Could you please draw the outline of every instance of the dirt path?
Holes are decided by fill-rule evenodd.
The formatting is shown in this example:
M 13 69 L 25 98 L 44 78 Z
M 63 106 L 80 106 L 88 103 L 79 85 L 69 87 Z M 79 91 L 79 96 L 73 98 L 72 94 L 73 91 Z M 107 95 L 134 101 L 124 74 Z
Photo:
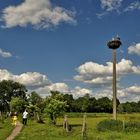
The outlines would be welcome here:
M 17 124 L 12 132 L 6 139 L 7 140 L 13 140 L 20 132 L 23 126 L 18 120 Z

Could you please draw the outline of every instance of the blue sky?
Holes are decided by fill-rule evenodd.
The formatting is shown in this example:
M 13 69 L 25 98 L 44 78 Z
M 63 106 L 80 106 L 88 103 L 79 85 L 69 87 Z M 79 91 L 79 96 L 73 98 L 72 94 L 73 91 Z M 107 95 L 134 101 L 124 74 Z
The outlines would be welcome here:
M 22 83 L 26 85 L 30 91 L 34 90 L 43 96 L 47 96 L 50 90 L 58 90 L 65 93 L 72 93 L 76 97 L 82 96 L 87 93 L 98 98 L 105 96 L 112 98 L 112 83 L 111 85 L 112 77 L 112 50 L 109 50 L 106 44 L 114 36 L 119 35 L 123 44 L 117 51 L 117 74 L 118 98 L 122 101 L 136 101 L 140 100 L 140 51 L 140 22 L 139 18 L 140 14 L 140 0 L 80 0 L 10 0 L 0 0 L 0 76 L 0 80 L 11 79 Z

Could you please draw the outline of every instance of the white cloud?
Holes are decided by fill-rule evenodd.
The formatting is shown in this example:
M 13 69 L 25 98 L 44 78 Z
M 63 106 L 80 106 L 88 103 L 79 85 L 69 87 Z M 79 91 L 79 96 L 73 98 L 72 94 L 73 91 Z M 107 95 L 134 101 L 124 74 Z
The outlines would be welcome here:
M 128 95 L 128 93 L 127 93 L 125 88 L 121 88 L 123 89 L 118 89 L 117 92 L 117 97 L 120 99 L 125 99 Z M 112 92 L 112 94 L 113 94 L 113 93 Z
M 112 62 L 107 62 L 106 65 L 99 64 L 94 62 L 86 62 L 86 63 L 82 65 L 77 68 L 77 72 L 80 73 L 74 77 L 74 79 L 82 82 L 91 84 L 96 85 L 100 85 L 111 84 L 112 80 L 111 81 L 112 77 Z M 133 65 L 132 61 L 124 59 L 123 59 L 118 63 L 116 65 L 118 79 L 116 80 L 120 80 L 121 76 L 124 75 L 128 74 L 129 73 L 140 74 L 140 66 L 133 66 Z
M 73 17 L 74 17 L 74 12 L 65 9 L 65 8 L 57 6 L 53 6 L 50 0 L 25 0 L 24 2 L 19 5 L 15 6 L 10 6 L 4 9 L 3 12 L 2 20 L 5 22 L 5 27 L 8 28 L 14 27 L 16 26 L 25 27 L 28 25 L 32 25 L 37 28 L 47 28 L 51 26 L 56 26 L 60 24 L 61 22 L 76 23 L 76 22 Z
M 37 72 L 31 72 L 23 73 L 19 75 L 15 75 L 10 72 L 9 71 L 4 69 L 0 69 L 0 81 L 5 80 L 11 80 L 19 82 L 27 86 L 33 86 L 31 87 L 35 86 L 39 86 L 48 85 L 50 84 L 50 82 L 47 77 L 46 75 L 41 74 Z
M 63 83 L 55 83 L 49 86 L 48 87 L 51 92 L 51 90 L 54 91 L 58 91 L 64 93 L 68 93 L 69 92 L 69 88 L 67 84 Z
M 13 74 L 9 72 L 9 71 L 4 69 L 0 69 L 0 81 L 4 80 L 8 80 L 13 79 Z
M 20 75 L 14 75 L 15 82 L 16 81 L 17 81 L 28 86 L 42 86 L 48 84 L 50 84 L 50 82 L 47 77 L 46 75 L 41 74 L 37 72 L 28 72 L 24 73 Z
M 112 77 L 110 76 L 106 76 L 108 77 L 98 77 L 94 79 L 85 81 L 85 83 L 89 84 L 93 84 L 98 85 L 96 84 L 101 85 L 103 86 L 111 83 L 112 81 Z
M 140 10 L 140 1 L 137 1 L 139 0 L 129 3 L 130 4 L 126 7 L 123 6 L 123 1 L 125 0 L 100 0 L 101 6 L 101 8 L 105 11 L 96 14 L 99 19 L 103 19 L 101 18 L 103 17 L 108 14 L 108 13 L 114 11 L 118 11 L 116 12 L 120 14 L 121 12 L 125 12 L 137 10 Z
M 67 85 L 64 83 L 51 83 L 53 84 L 48 86 L 42 87 L 41 87 L 35 90 L 38 94 L 44 97 L 51 95 L 50 91 L 52 90 L 56 90 L 56 88 L 49 88 L 51 87 L 55 87 L 56 85 L 59 87 L 62 87 L 58 90 L 58 87 L 57 90 L 58 91 L 60 91 L 60 92 L 66 94 L 64 93 L 72 94 L 74 98 L 76 98 L 84 96 L 87 94 L 88 94 L 92 97 L 95 97 L 96 99 L 104 97 L 109 97 L 107 98 L 112 99 L 113 91 L 112 92 L 112 87 L 102 88 L 98 89 L 94 89 L 94 92 L 93 89 L 84 88 L 77 86 L 73 89 L 69 89 L 68 85 Z M 126 88 L 122 87 L 118 87 L 117 93 L 117 97 L 121 103 L 122 102 L 130 101 L 134 101 L 136 102 L 140 100 L 140 86 L 133 85 L 135 86 L 131 86 Z M 62 86 L 59 86 L 57 85 L 61 85 Z
M 82 88 L 78 86 L 76 87 L 72 90 L 71 89 L 71 94 L 72 94 L 74 98 L 76 98 L 86 95 L 88 93 L 91 97 L 95 97 L 97 99 L 104 97 L 107 97 L 112 100 L 113 96 L 113 93 L 111 85 L 110 87 L 109 87 L 97 89 L 94 89 L 94 92 L 93 89 L 83 88 Z M 131 86 L 126 88 L 122 87 L 118 87 L 117 94 L 117 98 L 118 98 L 120 102 L 122 102 L 131 101 L 129 102 L 134 101 L 136 102 L 140 100 L 140 86 Z
M 133 94 L 140 95 L 140 86 L 135 85 L 133 86 L 132 86 L 126 89 L 127 92 Z
M 87 94 L 92 95 L 92 90 L 91 90 L 84 88 L 82 88 L 78 86 L 76 87 L 74 88 L 76 89 L 71 90 L 71 93 L 75 99 L 76 98 L 83 96 Z
M 130 2 L 129 6 L 124 9 L 124 12 L 136 10 L 140 10 L 140 2 L 139 1 L 135 1 L 131 3 Z
M 140 56 L 140 43 L 136 43 L 138 44 L 132 45 L 128 48 L 128 53 L 131 54 L 136 54 Z
M 58 91 L 65 94 L 65 93 L 69 93 L 70 91 L 68 85 L 64 83 L 52 83 L 49 85 L 47 85 L 43 87 L 40 87 L 34 90 L 38 93 L 38 94 L 44 97 L 51 95 L 51 92 L 49 91 Z
M 0 56 L 1 56 L 5 58 L 12 57 L 12 54 L 10 52 L 6 52 L 1 49 L 0 50 Z
M 74 98 L 77 98 L 83 96 L 87 94 L 92 95 L 92 90 L 84 88 L 82 88 L 78 86 L 73 89 L 70 89 L 68 85 L 64 83 L 52 83 L 52 84 L 47 86 L 41 87 L 40 87 L 34 90 L 38 93 L 38 94 L 43 96 L 45 97 L 49 95 L 51 95 L 50 91 L 58 91 L 64 94 L 72 94 Z
M 33 91 L 34 91 L 40 95 L 40 96 L 45 97 L 50 96 L 51 95 L 50 90 L 48 87 L 49 86 L 43 86 L 45 87 L 40 87 L 36 89 L 32 90 L 29 90 L 29 94 L 30 93 Z
M 132 102 L 133 100 L 135 102 L 140 101 L 140 86 L 135 85 L 128 87 L 119 89 L 118 92 L 118 97 L 121 102 L 125 102 L 128 101 Z
M 112 87 L 109 87 L 105 88 L 101 88 L 97 90 L 94 90 L 94 93 L 93 90 L 91 96 L 95 97 L 97 99 L 104 97 L 107 97 L 112 100 L 113 96 L 113 94 Z M 126 101 L 127 98 L 129 101 L 130 95 L 128 95 L 128 93 L 123 89 L 118 89 L 117 92 L 117 97 L 121 102 Z
M 102 9 L 106 10 L 107 11 L 118 10 L 121 6 L 121 4 L 123 0 L 100 0 Z
M 132 87 L 128 87 L 126 88 L 122 87 L 119 89 L 118 87 L 117 94 L 117 98 L 118 98 L 120 102 L 124 102 L 129 101 L 129 102 L 133 101 L 136 102 L 140 100 L 140 90 L 139 86 L 130 86 Z M 93 98 L 94 97 L 98 99 L 98 98 L 107 97 L 111 99 L 113 98 L 112 95 L 113 97 L 113 92 L 111 87 L 108 88 L 100 89 L 93 92 L 92 96 L 93 94 Z
M 29 72 L 23 73 L 19 75 L 15 75 L 10 72 L 9 71 L 4 69 L 0 69 L 0 81 L 5 80 L 13 80 L 19 82 L 28 86 L 30 93 L 33 86 L 34 90 L 35 91 L 40 95 L 44 97 L 48 96 L 49 95 L 51 90 L 55 90 L 60 91 L 60 92 L 66 94 L 64 93 L 72 94 L 74 98 L 77 98 L 86 95 L 87 93 L 91 96 L 95 97 L 96 98 L 107 97 L 111 99 L 112 99 L 112 87 L 104 87 L 96 88 L 92 89 L 84 88 L 78 86 L 72 89 L 70 89 L 68 85 L 64 83 L 51 83 L 47 77 L 46 75 L 41 74 L 37 72 Z M 135 101 L 135 102 L 140 100 L 140 86 L 136 85 L 132 85 L 134 86 L 126 87 L 128 88 L 120 87 L 118 85 L 117 96 L 121 102 L 131 101 Z M 122 60 L 122 61 L 118 63 L 119 67 L 120 67 L 118 71 L 120 74 L 120 75 L 124 73 L 125 74 L 130 73 L 128 72 L 134 73 L 136 72 L 137 74 L 137 71 L 133 70 L 134 68 L 137 69 L 137 67 L 133 66 L 133 63 L 129 63 L 132 61 L 128 60 Z M 104 78 L 106 78 L 106 75 L 110 74 L 110 72 L 107 72 L 104 68 L 109 66 L 110 65 L 103 66 L 105 65 L 101 65 L 102 69 L 101 68 L 99 72 L 96 68 L 97 71 L 93 70 L 95 71 L 90 70 L 91 74 L 95 74 L 95 73 L 100 76 L 105 76 Z M 131 70 L 130 67 L 126 66 L 126 69 L 121 68 L 122 66 L 125 67 L 125 65 L 129 65 L 131 66 Z M 105 74 L 101 75 L 101 73 L 103 70 Z M 96 79 L 98 78 L 96 76 L 92 76 Z M 81 72 L 86 73 L 84 70 Z M 105 68 L 108 70 L 109 70 L 109 68 Z M 109 64 L 111 63 L 109 62 L 108 62 Z M 87 70 L 88 72 L 88 67 Z

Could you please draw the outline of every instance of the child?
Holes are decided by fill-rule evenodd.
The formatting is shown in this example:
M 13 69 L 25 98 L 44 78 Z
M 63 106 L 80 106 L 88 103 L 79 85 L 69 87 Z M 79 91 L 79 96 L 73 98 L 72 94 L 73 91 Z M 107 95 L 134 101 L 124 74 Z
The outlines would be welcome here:
M 17 124 L 17 112 L 15 112 L 12 117 L 13 123 L 12 124 L 16 126 Z

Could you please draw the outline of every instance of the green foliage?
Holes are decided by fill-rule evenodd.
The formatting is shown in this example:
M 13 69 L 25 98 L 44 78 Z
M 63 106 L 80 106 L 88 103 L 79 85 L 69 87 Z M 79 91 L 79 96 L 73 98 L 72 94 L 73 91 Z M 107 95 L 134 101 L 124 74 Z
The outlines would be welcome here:
M 88 108 L 88 112 L 96 112 L 97 101 L 95 97 L 90 97 L 89 99 Z
M 35 104 L 36 108 L 38 107 L 42 113 L 46 105 L 45 99 L 44 99 L 39 95 L 35 92 L 31 92 L 31 93 L 28 98 L 28 100 L 29 104 L 34 106 Z
M 8 80 L 4 80 L 0 82 L 0 99 L 5 98 L 5 100 L 10 101 L 11 101 L 11 98 L 14 97 L 21 97 L 22 99 L 26 99 L 26 91 L 27 91 L 25 86 L 17 82 L 11 81 L 13 80 L 10 80 L 6 81 Z
M 118 112 L 121 113 L 125 112 L 129 113 L 134 112 L 140 112 L 140 105 L 138 101 L 138 103 L 134 102 L 127 102 L 125 103 L 121 103 L 118 107 Z
M 10 104 L 10 108 L 11 112 L 23 112 L 24 109 L 27 103 L 27 102 L 19 97 L 12 97 L 12 98 L 9 104 Z
M 7 136 L 8 137 L 9 136 L 13 129 L 13 126 L 11 124 L 11 119 L 9 118 L 7 119 L 6 120 L 5 118 L 4 123 L 1 123 L 0 121 L 0 140 L 5 140 Z
M 100 131 L 109 131 L 107 130 L 112 131 L 121 131 L 123 130 L 127 132 L 140 132 L 140 122 L 132 121 L 125 122 L 124 127 L 123 129 L 123 122 L 119 120 L 104 120 L 100 122 L 99 123 L 97 126 L 97 130 Z
M 123 130 L 123 125 L 122 121 L 118 120 L 104 120 L 100 122 L 99 122 L 97 126 L 97 130 L 100 131 L 109 131 L 107 130 L 112 131 L 119 131 Z
M 26 109 L 28 110 L 29 114 L 29 115 L 34 116 L 34 112 L 37 112 L 39 110 L 37 106 L 36 105 L 28 104 L 30 105 L 26 105 Z
M 76 99 L 74 103 L 76 113 L 77 112 L 88 112 L 89 101 L 89 97 L 90 98 L 88 94 L 84 95 L 86 96 L 80 97 L 77 99 Z
M 97 101 L 94 97 L 90 97 L 89 94 L 84 95 L 86 96 L 80 97 L 79 98 L 74 100 L 73 103 L 73 111 L 76 112 L 104 112 L 108 113 L 112 112 L 112 102 L 109 98 L 105 97 L 99 98 Z
M 38 120 L 37 121 L 37 122 L 42 123 L 43 123 L 43 120 L 42 115 L 46 105 L 45 99 L 44 99 L 39 95 L 35 92 L 30 92 L 32 93 L 28 95 L 28 101 L 29 105 L 26 107 L 28 110 L 31 118 Z
M 26 106 L 27 111 L 28 110 L 30 118 L 36 120 L 37 120 L 38 123 L 44 123 L 42 118 L 42 114 L 41 109 L 36 105 L 30 104 Z
M 126 122 L 125 127 L 125 131 L 130 132 L 140 132 L 140 122 L 130 121 L 128 122 Z
M 12 97 L 19 97 L 24 100 L 26 100 L 26 91 L 27 91 L 25 86 L 17 82 L 11 81 L 13 80 L 10 80 L 6 81 L 8 80 L 4 80 L 0 82 L 0 110 L 4 112 L 8 111 L 9 109 L 9 102 L 11 101 Z
M 123 105 L 121 104 L 120 103 L 117 109 L 117 110 L 119 113 L 123 113 L 124 111 Z
M 112 112 L 112 101 L 107 97 L 103 97 L 98 99 L 96 109 L 98 113 L 98 111 L 101 112 Z
M 72 112 L 74 108 L 73 104 L 74 100 L 72 94 L 64 94 L 63 96 L 65 102 L 66 100 L 68 107 L 67 105 L 66 112 Z
M 67 105 L 66 101 L 63 101 L 63 95 L 58 93 L 58 94 L 53 95 L 47 98 L 47 104 L 45 110 L 50 119 L 51 119 L 52 123 L 56 124 L 56 118 L 64 113 L 66 109 Z

